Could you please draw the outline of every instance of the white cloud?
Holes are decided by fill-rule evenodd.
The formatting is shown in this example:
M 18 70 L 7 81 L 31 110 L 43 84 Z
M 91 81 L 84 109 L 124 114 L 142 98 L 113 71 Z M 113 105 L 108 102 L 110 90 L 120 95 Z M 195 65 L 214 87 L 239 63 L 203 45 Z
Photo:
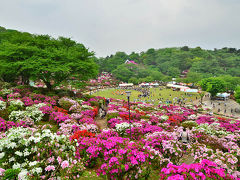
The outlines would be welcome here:
M 102 56 L 109 55 L 118 51 L 124 51 L 128 52 L 135 51 L 144 51 L 151 47 L 158 48 L 187 45 L 192 47 L 199 46 L 206 48 L 220 48 L 226 46 L 240 48 L 240 39 L 238 35 L 240 27 L 239 15 L 240 1 L 234 0 L 67 0 L 8 0 L 1 2 L 0 11 L 0 25 L 9 28 L 41 34 L 48 34 L 55 37 L 60 36 L 71 37 L 96 52 L 98 56 Z

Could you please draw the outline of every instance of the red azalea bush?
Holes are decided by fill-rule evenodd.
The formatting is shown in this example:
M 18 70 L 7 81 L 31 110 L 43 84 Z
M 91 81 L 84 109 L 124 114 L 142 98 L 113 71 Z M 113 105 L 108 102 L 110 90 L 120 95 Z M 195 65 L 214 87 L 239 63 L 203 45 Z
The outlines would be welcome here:
M 68 115 L 68 111 L 62 108 L 55 106 L 54 105 L 54 109 L 56 112 L 60 112 L 66 115 Z
M 95 137 L 95 133 L 88 132 L 87 130 L 79 130 L 75 132 L 70 138 L 72 140 L 77 139 L 77 140 L 81 137 Z

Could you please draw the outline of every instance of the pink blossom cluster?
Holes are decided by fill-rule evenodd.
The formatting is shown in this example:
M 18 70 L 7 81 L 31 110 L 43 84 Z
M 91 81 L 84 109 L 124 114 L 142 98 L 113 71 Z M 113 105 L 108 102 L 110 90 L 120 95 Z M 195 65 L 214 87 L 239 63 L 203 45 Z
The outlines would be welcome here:
M 176 180 L 176 179 L 180 180 L 189 179 L 189 178 L 194 180 L 203 179 L 203 180 L 208 179 L 217 179 L 234 180 L 236 179 L 232 176 L 228 174 L 227 174 L 225 170 L 217 167 L 217 164 L 213 162 L 206 159 L 205 159 L 201 161 L 201 163 L 186 165 L 188 164 L 183 164 L 179 166 L 175 165 L 174 165 L 171 163 L 168 164 L 167 167 L 162 169 L 160 175 L 160 179 L 163 180 Z
M 125 138 L 114 136 L 117 135 L 111 132 L 106 133 L 104 132 L 96 137 L 88 138 L 90 137 L 81 137 L 78 141 L 78 145 L 76 155 L 79 158 L 83 158 L 87 166 L 89 166 L 96 163 L 97 158 L 101 158 L 101 167 L 97 171 L 100 176 L 100 174 L 104 175 L 106 174 L 110 176 L 111 179 L 115 179 L 117 177 L 129 176 L 134 170 L 134 175 L 138 174 L 138 177 L 141 177 L 141 171 L 149 171 L 149 165 L 151 164 L 150 159 L 151 154 L 148 150 L 144 148 L 143 144 L 140 142 L 137 143 L 129 140 L 129 138 Z M 138 173 L 138 168 L 142 169 Z M 124 169 L 121 167 L 124 166 Z
M 51 113 L 49 119 L 50 120 L 56 121 L 58 124 L 65 121 L 70 118 L 69 115 L 67 115 L 61 112 L 55 112 L 55 111 Z
M 2 132 L 4 132 L 13 127 L 21 127 L 19 126 L 25 127 L 29 127 L 29 126 L 25 121 L 15 122 L 11 121 L 7 121 L 3 119 L 0 117 L 0 132 L 4 131 Z
M 203 116 L 199 116 L 197 120 L 195 121 L 199 124 L 206 123 L 210 124 L 215 123 L 219 123 L 220 125 L 220 127 L 222 127 L 226 129 L 226 131 L 234 132 L 236 131 L 240 131 L 240 120 L 234 120 L 223 118 L 216 118 L 212 116 L 204 115 Z M 233 121 L 235 122 L 232 122 Z

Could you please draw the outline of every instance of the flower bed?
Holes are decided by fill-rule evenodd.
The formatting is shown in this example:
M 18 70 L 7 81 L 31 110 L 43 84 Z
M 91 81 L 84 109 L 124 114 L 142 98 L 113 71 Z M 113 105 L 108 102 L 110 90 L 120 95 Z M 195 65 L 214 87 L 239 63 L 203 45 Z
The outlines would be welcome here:
M 184 179 L 188 178 L 203 179 L 235 179 L 240 178 L 240 121 L 206 115 L 197 115 L 197 108 L 192 109 L 176 106 L 155 106 L 141 102 L 131 103 L 130 114 L 130 120 L 128 106 L 126 101 L 112 99 L 107 110 L 106 122 L 109 129 L 101 131 L 96 124 L 96 117 L 98 117 L 98 107 L 104 104 L 104 97 L 94 97 L 82 99 L 65 97 L 50 97 L 40 94 L 35 94 L 26 89 L 1 89 L 0 106 L 0 168 L 0 177 L 40 179 L 58 178 L 67 179 L 77 179 L 89 168 L 93 168 L 98 175 L 110 179 L 148 179 L 153 171 L 159 171 L 159 178 L 166 179 Z M 192 142 L 186 145 L 181 143 L 178 139 L 183 128 L 186 127 Z M 181 159 L 184 154 L 192 155 L 194 163 L 190 165 L 181 164 Z

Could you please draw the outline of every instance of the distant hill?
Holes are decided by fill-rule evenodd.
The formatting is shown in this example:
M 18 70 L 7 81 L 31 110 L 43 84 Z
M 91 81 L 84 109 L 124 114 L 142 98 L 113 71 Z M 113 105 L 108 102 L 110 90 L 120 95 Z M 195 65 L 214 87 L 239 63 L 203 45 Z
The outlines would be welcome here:
M 188 46 L 180 47 L 157 49 L 150 48 L 145 52 L 137 53 L 133 52 L 129 55 L 123 52 L 118 52 L 114 55 L 111 55 L 104 58 L 95 58 L 95 62 L 99 65 L 100 71 L 105 71 L 113 73 L 118 79 L 125 81 L 132 81 L 130 82 L 138 81 L 167 80 L 171 79 L 171 77 L 188 77 L 183 80 L 186 81 L 194 81 L 196 82 L 204 78 L 215 76 L 223 76 L 228 75 L 236 77 L 240 77 L 240 49 L 233 48 L 229 48 L 225 47 L 221 49 L 207 50 L 202 49 L 199 47 L 194 48 L 190 48 Z M 131 64 L 123 64 L 127 59 L 135 62 L 139 65 Z

